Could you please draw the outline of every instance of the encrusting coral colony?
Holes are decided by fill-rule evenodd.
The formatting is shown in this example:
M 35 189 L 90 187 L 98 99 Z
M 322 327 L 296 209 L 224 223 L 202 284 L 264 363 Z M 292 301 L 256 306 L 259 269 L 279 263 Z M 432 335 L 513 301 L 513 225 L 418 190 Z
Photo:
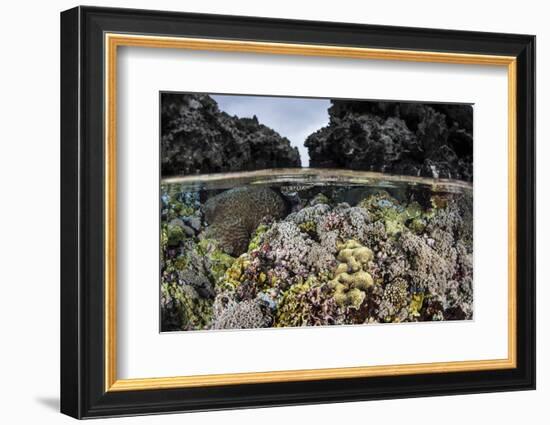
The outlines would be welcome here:
M 413 185 L 385 187 L 332 184 L 319 185 L 251 184 L 222 189 L 191 189 L 183 183 L 161 183 L 161 326 L 163 331 L 341 325 L 472 319 L 473 315 L 473 264 L 472 191 L 439 192 Z M 461 172 L 469 169 L 465 161 L 454 158 Z M 465 139 L 464 132 L 453 123 L 453 131 Z M 215 107 L 208 99 L 207 112 L 211 114 Z M 200 112 L 200 105 L 192 104 L 193 114 Z M 376 140 L 382 140 L 385 136 L 377 133 Z M 272 139 L 278 137 L 262 129 Z M 285 158 L 289 157 L 288 149 L 283 149 Z M 231 120 L 224 115 L 224 126 Z M 374 118 L 360 118 L 370 123 Z M 419 137 L 412 132 L 408 139 Z M 171 141 L 177 137 L 171 132 Z

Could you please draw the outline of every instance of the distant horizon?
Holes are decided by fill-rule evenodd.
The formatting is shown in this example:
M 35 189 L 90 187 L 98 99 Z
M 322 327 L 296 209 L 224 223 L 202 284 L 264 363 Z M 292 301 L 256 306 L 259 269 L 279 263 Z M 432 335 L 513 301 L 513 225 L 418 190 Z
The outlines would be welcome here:
M 330 99 L 306 98 L 249 95 L 210 95 L 217 103 L 220 110 L 232 116 L 236 116 L 240 118 L 251 118 L 255 115 L 260 123 L 271 128 L 290 141 L 291 146 L 298 148 L 302 168 L 309 168 L 309 153 L 304 144 L 308 136 L 328 124 L 329 120 L 328 108 L 331 106 Z

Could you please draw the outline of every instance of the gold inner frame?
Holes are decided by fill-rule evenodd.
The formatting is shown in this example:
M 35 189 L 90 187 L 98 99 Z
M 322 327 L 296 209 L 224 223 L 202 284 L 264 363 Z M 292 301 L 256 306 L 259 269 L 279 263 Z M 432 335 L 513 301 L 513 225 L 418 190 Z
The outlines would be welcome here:
M 105 375 L 105 391 L 122 391 L 279 382 L 416 374 L 421 373 L 439 373 L 516 368 L 516 284 L 516 142 L 516 58 L 512 56 L 503 56 L 383 49 L 245 41 L 168 37 L 107 33 L 104 40 L 105 52 L 105 215 Z M 121 46 L 239 52 L 291 55 L 316 56 L 399 61 L 502 66 L 507 68 L 508 76 L 508 356 L 504 359 L 370 366 L 239 373 L 129 379 L 118 379 L 116 369 L 117 356 L 116 291 L 116 210 L 116 163 L 117 49 Z

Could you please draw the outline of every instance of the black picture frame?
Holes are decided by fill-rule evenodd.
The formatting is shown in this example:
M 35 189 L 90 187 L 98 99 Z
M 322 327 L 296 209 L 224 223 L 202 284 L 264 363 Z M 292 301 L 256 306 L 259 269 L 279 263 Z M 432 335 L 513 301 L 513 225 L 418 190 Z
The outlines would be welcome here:
M 527 35 L 458 31 L 230 16 L 89 7 L 77 7 L 61 13 L 61 412 L 76 418 L 82 418 L 304 404 L 535 389 L 535 36 Z M 105 391 L 104 288 L 105 255 L 104 226 L 105 151 L 102 141 L 104 136 L 104 36 L 106 32 L 290 43 L 513 56 L 517 59 L 517 287 L 517 367 L 512 369 L 286 382 L 113 392 Z

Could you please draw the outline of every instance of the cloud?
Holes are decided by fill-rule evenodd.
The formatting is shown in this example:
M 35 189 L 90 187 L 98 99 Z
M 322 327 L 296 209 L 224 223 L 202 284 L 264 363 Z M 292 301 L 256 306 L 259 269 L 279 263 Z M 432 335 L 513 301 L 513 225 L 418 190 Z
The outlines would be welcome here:
M 304 145 L 305 139 L 313 132 L 328 124 L 329 120 L 328 109 L 330 105 L 330 99 L 279 97 L 267 96 L 225 95 L 212 95 L 211 97 L 217 102 L 220 109 L 231 115 L 235 115 L 239 117 L 251 117 L 255 115 L 261 123 L 273 129 L 290 140 L 291 144 L 299 149 L 302 162 L 302 166 L 306 167 L 310 164 L 307 149 Z

